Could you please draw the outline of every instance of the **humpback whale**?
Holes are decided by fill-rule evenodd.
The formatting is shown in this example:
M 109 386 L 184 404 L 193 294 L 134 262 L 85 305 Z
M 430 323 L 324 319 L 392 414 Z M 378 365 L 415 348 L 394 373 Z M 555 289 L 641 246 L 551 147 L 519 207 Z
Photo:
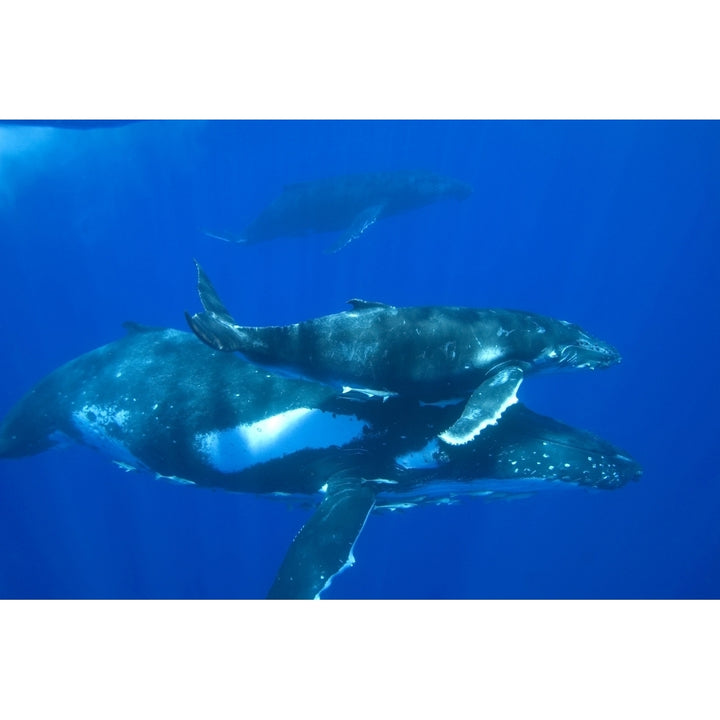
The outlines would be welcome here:
M 251 362 L 368 395 L 400 394 L 431 403 L 462 399 L 466 401 L 456 420 L 439 435 L 446 444 L 461 445 L 470 441 L 490 425 L 494 424 L 506 409 L 517 401 L 517 391 L 525 376 L 534 372 L 570 368 L 605 368 L 620 361 L 620 355 L 611 345 L 587 333 L 575 324 L 524 311 L 433 306 L 427 307 L 398 307 L 356 299 L 350 301 L 351 310 L 285 326 L 251 327 L 237 325 L 223 304 L 205 272 L 197 262 L 198 290 L 204 312 L 185 317 L 197 336 L 216 350 L 241 352 Z
M 340 240 L 330 249 L 335 252 L 358 237 L 380 219 L 427 205 L 444 198 L 464 199 L 472 193 L 471 187 L 461 181 L 424 171 L 397 172 L 354 174 L 286 185 L 281 194 L 250 223 L 239 238 L 228 237 L 206 233 L 211 236 L 243 243 L 253 243 L 283 237 L 294 237 L 323 232 L 341 232 Z
M 300 498 L 314 502 L 317 507 L 291 544 L 267 596 L 277 598 L 318 598 L 338 573 L 353 563 L 353 547 L 370 514 L 429 503 L 445 503 L 464 496 L 503 497 L 549 489 L 591 488 L 614 489 L 640 477 L 640 467 L 627 453 L 591 434 L 534 413 L 518 403 L 508 410 L 497 424 L 473 441 L 461 446 L 442 446 L 435 436 L 447 423 L 453 408 L 428 405 L 403 397 L 357 403 L 337 394 L 326 385 L 266 372 L 236 355 L 210 350 L 188 332 L 129 324 L 127 336 L 78 357 L 50 373 L 12 407 L 0 425 L 0 458 L 19 458 L 73 442 L 95 448 L 125 469 L 134 468 L 180 483 L 237 492 Z

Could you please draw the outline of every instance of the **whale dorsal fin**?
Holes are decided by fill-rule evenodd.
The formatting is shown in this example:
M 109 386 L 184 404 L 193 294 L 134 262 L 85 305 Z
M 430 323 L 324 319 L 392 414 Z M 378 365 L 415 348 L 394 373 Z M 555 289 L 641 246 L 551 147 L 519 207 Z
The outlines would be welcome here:
M 392 306 L 381 302 L 364 300 L 362 299 L 354 298 L 347 301 L 347 303 L 351 305 L 353 309 L 357 310 L 375 308 L 391 308 Z
M 191 316 L 188 312 L 184 313 L 188 324 L 198 338 L 214 349 L 229 352 L 240 350 L 242 346 L 240 330 L 221 301 L 209 278 L 196 260 L 195 262 L 198 275 L 197 287 L 201 302 L 205 311 Z

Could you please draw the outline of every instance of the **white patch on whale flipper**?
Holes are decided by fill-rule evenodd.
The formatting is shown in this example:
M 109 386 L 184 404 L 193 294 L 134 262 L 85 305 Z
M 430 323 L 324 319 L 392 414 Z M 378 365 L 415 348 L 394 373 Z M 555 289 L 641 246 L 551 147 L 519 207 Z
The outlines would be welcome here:
M 490 425 L 495 425 L 505 410 L 518 401 L 517 394 L 518 389 L 523 379 L 523 372 L 521 368 L 516 366 L 508 366 L 500 370 L 494 375 L 484 381 L 473 393 L 467 403 L 460 418 L 447 430 L 439 435 L 440 439 L 451 445 L 461 445 L 471 441 L 486 427 Z
M 195 437 L 196 447 L 207 463 L 220 472 L 229 473 L 241 471 L 253 465 L 284 456 L 303 449 L 320 449 L 333 446 L 340 446 L 360 437 L 366 424 L 355 416 L 337 415 L 317 409 L 296 408 L 252 423 L 206 433 L 198 433 Z

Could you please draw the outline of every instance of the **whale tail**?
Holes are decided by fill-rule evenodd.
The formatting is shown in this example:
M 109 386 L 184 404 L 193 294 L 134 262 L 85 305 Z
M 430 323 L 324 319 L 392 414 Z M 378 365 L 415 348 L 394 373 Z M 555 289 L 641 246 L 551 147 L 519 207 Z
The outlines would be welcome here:
M 197 285 L 201 302 L 205 312 L 190 315 L 186 310 L 185 316 L 189 326 L 198 338 L 214 349 L 229 352 L 242 350 L 245 345 L 245 334 L 242 328 L 236 324 L 223 304 L 209 278 L 196 259 L 195 261 L 198 276 Z

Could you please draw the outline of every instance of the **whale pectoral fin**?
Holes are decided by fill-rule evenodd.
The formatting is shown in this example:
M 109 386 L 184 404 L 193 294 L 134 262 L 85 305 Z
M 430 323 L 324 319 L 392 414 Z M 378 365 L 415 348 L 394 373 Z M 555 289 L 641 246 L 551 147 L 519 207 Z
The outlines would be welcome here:
M 267 597 L 273 599 L 309 599 L 318 598 L 321 592 L 329 586 L 334 576 L 354 563 L 352 549 L 375 502 L 375 490 L 359 478 L 345 478 L 341 480 L 328 482 L 328 491 L 316 511 L 295 537 L 284 559 Z
M 377 221 L 385 206 L 384 204 L 377 204 L 364 209 L 354 218 L 351 224 L 337 243 L 327 250 L 327 252 L 333 253 L 338 251 L 355 239 L 359 237 L 363 232 Z
M 198 275 L 197 286 L 200 299 L 205 311 L 191 316 L 188 312 L 184 313 L 189 326 L 198 338 L 214 349 L 230 352 L 240 349 L 239 334 L 238 327 L 220 299 L 209 278 L 197 261 L 195 261 Z
M 220 233 L 203 230 L 202 234 L 208 238 L 217 239 L 227 242 L 238 244 L 247 244 L 247 239 L 243 236 L 228 232 Z
M 447 430 L 440 434 L 440 439 L 449 444 L 460 445 L 467 443 L 477 436 L 483 429 L 489 425 L 495 424 L 506 409 L 517 402 L 517 391 L 523 379 L 523 370 L 515 365 L 503 368 L 486 380 L 472 393 L 463 410 L 461 417 Z

